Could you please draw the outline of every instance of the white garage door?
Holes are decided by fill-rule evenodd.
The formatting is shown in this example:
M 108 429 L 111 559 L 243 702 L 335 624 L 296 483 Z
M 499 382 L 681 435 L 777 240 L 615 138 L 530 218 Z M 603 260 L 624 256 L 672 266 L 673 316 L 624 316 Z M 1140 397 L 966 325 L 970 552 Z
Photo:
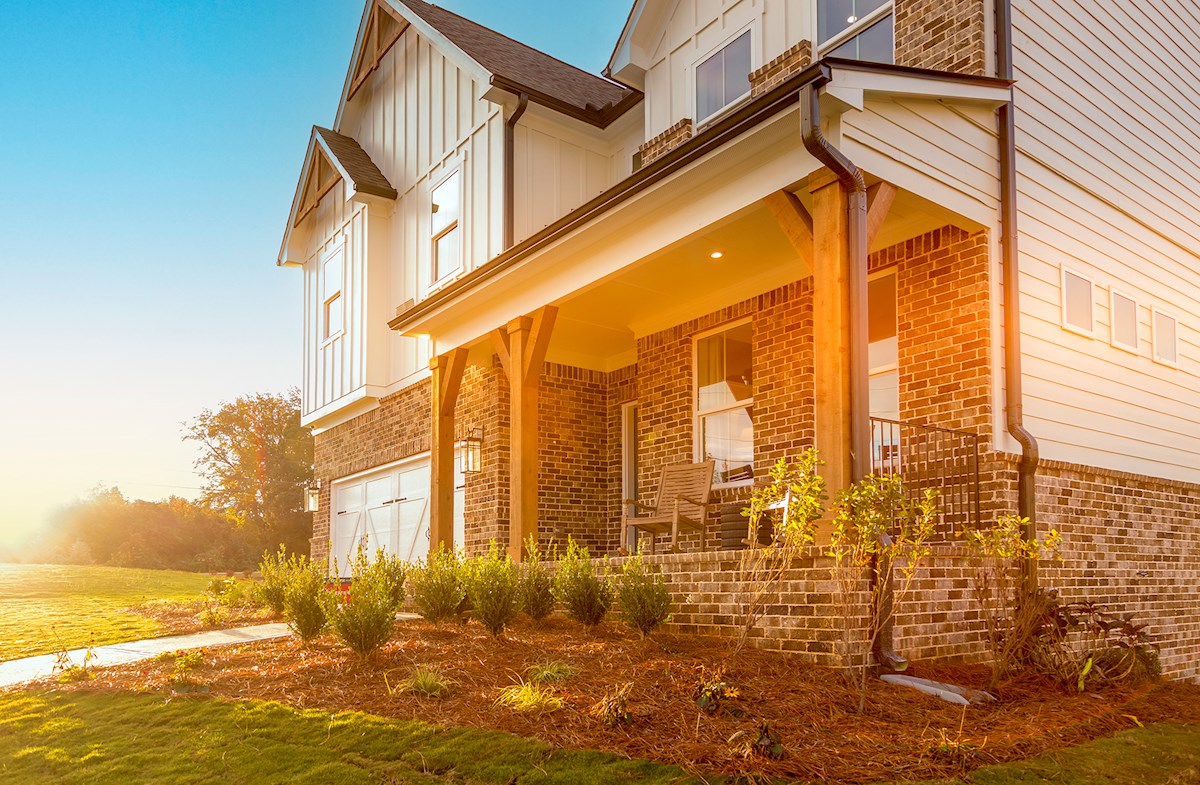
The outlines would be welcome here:
M 336 559 L 338 573 L 348 578 L 349 563 L 361 543 L 372 553 L 381 548 L 405 561 L 414 561 L 424 558 L 429 552 L 430 525 L 429 512 L 430 470 L 429 456 L 425 455 L 334 482 L 332 497 L 332 559 Z M 464 530 L 462 478 L 456 461 L 454 512 L 454 544 L 459 547 L 463 544 Z

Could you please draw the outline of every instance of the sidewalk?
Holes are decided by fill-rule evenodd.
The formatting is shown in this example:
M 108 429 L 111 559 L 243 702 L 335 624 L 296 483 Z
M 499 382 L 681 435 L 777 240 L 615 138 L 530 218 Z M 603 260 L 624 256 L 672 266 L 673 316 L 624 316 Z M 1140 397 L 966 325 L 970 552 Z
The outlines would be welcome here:
M 152 658 L 166 652 L 260 641 L 288 636 L 292 633 L 284 622 L 141 640 L 95 647 L 88 667 L 103 667 L 130 663 Z M 48 654 L 0 663 L 0 689 L 27 682 L 52 676 L 57 655 Z M 68 652 L 71 662 L 81 666 L 88 649 L 77 649 Z

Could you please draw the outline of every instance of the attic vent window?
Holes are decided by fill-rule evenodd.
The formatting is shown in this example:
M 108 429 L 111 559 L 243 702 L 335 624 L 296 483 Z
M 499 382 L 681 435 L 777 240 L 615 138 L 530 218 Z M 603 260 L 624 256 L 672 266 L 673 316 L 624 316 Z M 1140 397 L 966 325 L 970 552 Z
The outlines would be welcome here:
M 1111 300 L 1110 304 L 1111 342 L 1113 346 L 1133 352 L 1138 352 L 1138 309 L 1136 300 L 1114 290 L 1110 292 Z
M 1061 273 L 1063 328 L 1092 337 L 1094 331 L 1093 312 L 1093 286 L 1090 280 L 1077 273 L 1064 268 Z
M 1178 363 L 1177 332 L 1177 322 L 1174 317 L 1154 309 L 1153 314 L 1153 343 L 1154 359 L 1158 362 L 1173 366 Z
M 887 63 L 894 63 L 894 0 L 818 0 L 818 44 L 820 57 L 826 56 L 865 61 Z
M 752 69 L 751 33 L 748 29 L 721 49 L 697 65 L 695 69 L 696 93 L 696 115 L 702 122 L 735 101 L 749 94 L 750 90 L 749 74 Z

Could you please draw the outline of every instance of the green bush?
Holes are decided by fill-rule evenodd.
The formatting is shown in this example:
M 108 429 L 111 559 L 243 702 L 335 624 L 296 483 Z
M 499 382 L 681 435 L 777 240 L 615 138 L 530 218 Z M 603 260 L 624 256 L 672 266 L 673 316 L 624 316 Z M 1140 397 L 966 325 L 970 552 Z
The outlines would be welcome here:
M 323 569 L 302 556 L 288 572 L 284 594 L 284 616 L 291 630 L 306 644 L 323 632 L 329 622 L 325 611 L 326 577 Z
M 395 613 L 403 599 L 403 565 L 395 558 L 379 550 L 372 559 L 365 547 L 360 546 L 350 563 L 351 583 L 348 591 L 343 597 L 330 592 L 322 593 L 325 612 L 332 630 L 338 638 L 361 658 L 367 658 L 390 639 L 395 620 Z
M 284 546 L 281 545 L 276 553 L 265 553 L 259 565 L 262 581 L 256 587 L 255 592 L 259 601 L 271 609 L 276 616 L 284 614 L 285 596 L 289 576 L 292 571 L 302 566 L 302 558 L 294 554 L 289 557 Z
M 495 637 L 499 637 L 516 616 L 519 611 L 518 575 L 516 566 L 505 552 L 493 540 L 487 553 L 474 558 L 464 564 L 463 574 L 467 596 L 472 607 L 472 615 Z
M 542 553 L 535 538 L 531 536 L 526 543 L 527 557 L 521 568 L 518 588 L 520 608 L 535 622 L 542 620 L 552 612 L 555 604 L 553 589 L 553 578 L 546 564 L 542 559 Z
M 462 565 L 456 553 L 440 546 L 429 554 L 424 563 L 410 569 L 409 586 L 419 614 L 435 624 L 454 618 L 457 614 L 461 603 L 466 596 L 462 578 Z
M 646 563 L 639 554 L 626 561 L 618 577 L 618 596 L 622 615 L 628 624 L 638 630 L 643 639 L 670 617 L 671 598 L 659 569 L 654 565 Z
M 613 600 L 613 586 L 606 576 L 596 576 L 587 548 L 569 538 L 566 554 L 559 562 L 554 582 L 554 593 L 557 600 L 563 603 L 570 617 L 591 628 L 600 623 L 608 612 Z

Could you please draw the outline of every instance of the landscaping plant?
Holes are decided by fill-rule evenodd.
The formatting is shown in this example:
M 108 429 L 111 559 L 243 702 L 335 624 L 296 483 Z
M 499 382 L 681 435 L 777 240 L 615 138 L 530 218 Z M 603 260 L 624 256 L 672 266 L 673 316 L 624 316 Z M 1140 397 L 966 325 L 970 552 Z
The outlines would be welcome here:
M 613 601 L 613 587 L 607 576 L 597 576 L 587 548 L 569 538 L 566 554 L 558 563 L 554 583 L 554 593 L 557 600 L 563 603 L 572 618 L 590 628 L 595 626 L 603 620 Z
M 822 462 L 817 451 L 809 447 L 794 462 L 780 458 L 769 472 L 770 482 L 755 489 L 743 513 L 748 519 L 749 547 L 741 552 L 737 574 L 739 631 L 734 652 L 741 650 L 769 606 L 776 603 L 780 585 L 788 568 L 814 544 L 816 521 L 821 517 L 826 496 L 824 480 L 817 472 Z M 774 525 L 770 542 L 764 547 L 757 547 L 766 526 L 773 519 Z M 771 510 L 772 505 L 787 502 L 782 510 Z
M 284 616 L 290 628 L 300 639 L 305 646 L 322 633 L 328 624 L 325 608 L 326 576 L 323 568 L 302 556 L 293 567 L 288 570 L 284 595 Z
M 628 709 L 628 698 L 633 686 L 633 683 L 625 683 L 606 694 L 590 708 L 589 713 L 607 727 L 613 727 L 632 723 L 632 716 Z
M 623 565 L 617 579 L 619 600 L 622 615 L 627 624 L 635 628 L 643 639 L 670 617 L 671 598 L 659 568 L 655 565 L 644 562 L 640 554 L 628 559 Z
M 288 555 L 285 546 L 281 545 L 276 553 L 265 552 L 258 568 L 263 580 L 257 584 L 255 590 L 259 600 L 270 609 L 274 615 L 279 616 L 284 613 L 286 589 L 289 575 L 294 570 L 302 566 L 302 557 L 295 554 Z
M 523 713 L 548 714 L 564 707 L 565 701 L 560 697 L 553 694 L 549 689 L 531 681 L 520 681 L 516 684 L 503 688 L 493 705 L 507 707 Z
M 895 609 L 908 595 L 916 575 L 931 553 L 929 542 L 933 535 L 937 513 L 936 491 L 927 488 L 919 501 L 910 500 L 898 476 L 868 476 L 837 494 L 830 544 L 825 554 L 833 560 L 831 575 L 837 589 L 837 602 L 841 619 L 841 655 L 846 666 L 857 673 L 860 712 L 864 709 L 867 680 L 866 659 L 873 648 L 882 627 L 894 617 Z
M 467 595 L 472 609 L 472 616 L 494 637 L 499 637 L 519 612 L 519 585 L 517 568 L 505 551 L 492 541 L 487 552 L 466 562 L 463 570 Z
M 555 683 L 563 681 L 575 675 L 576 669 L 561 661 L 549 661 L 543 663 L 539 663 L 526 668 L 525 673 L 528 681 L 532 683 Z
M 545 562 L 536 538 L 531 535 L 525 543 L 526 557 L 521 567 L 518 589 L 520 608 L 535 622 L 539 622 L 553 611 L 555 603 L 553 588 L 553 578 Z M 553 558 L 553 552 L 549 555 Z
M 456 617 L 466 594 L 462 578 L 462 564 L 456 553 L 440 545 L 432 550 L 423 563 L 411 568 L 408 580 L 411 593 L 419 614 L 436 625 Z
M 365 546 L 359 546 L 350 563 L 351 582 L 348 591 L 342 596 L 326 591 L 322 595 L 326 615 L 333 631 L 340 640 L 361 658 L 367 658 L 390 639 L 394 626 L 396 612 L 403 600 L 403 566 L 396 557 L 388 555 L 381 548 L 372 559 Z
M 420 695 L 424 697 L 441 698 L 450 692 L 452 682 L 435 667 L 421 665 L 416 667 L 411 677 L 400 684 L 398 692 Z

